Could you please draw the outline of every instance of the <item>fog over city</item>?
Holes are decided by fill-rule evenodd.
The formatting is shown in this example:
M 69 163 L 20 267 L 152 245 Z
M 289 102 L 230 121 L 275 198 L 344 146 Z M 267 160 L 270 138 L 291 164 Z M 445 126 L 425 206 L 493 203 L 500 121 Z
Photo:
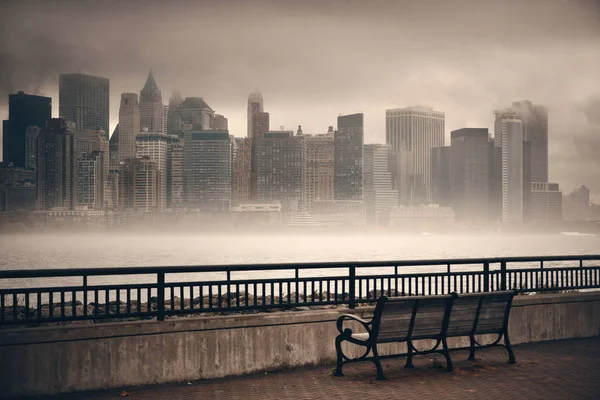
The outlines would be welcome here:
M 259 88 L 271 117 L 271 126 L 294 129 L 301 124 L 305 133 L 324 133 L 340 114 L 365 113 L 365 143 L 385 142 L 385 109 L 421 104 L 445 112 L 447 142 L 451 130 L 466 127 L 493 128 L 493 109 L 509 107 L 512 102 L 526 99 L 549 107 L 549 155 L 550 181 L 560 183 L 564 194 L 585 183 L 598 201 L 600 190 L 600 45 L 600 4 L 594 0 L 466 1 L 308 1 L 126 1 L 21 1 L 0 3 L 0 117 L 6 118 L 8 94 L 19 90 L 53 97 L 53 116 L 58 116 L 58 73 L 81 72 L 110 78 L 111 133 L 117 122 L 121 92 L 139 92 L 151 67 L 165 102 L 173 89 L 181 89 L 183 96 L 202 96 L 213 109 L 228 118 L 230 135 L 246 135 L 246 104 L 248 93 Z

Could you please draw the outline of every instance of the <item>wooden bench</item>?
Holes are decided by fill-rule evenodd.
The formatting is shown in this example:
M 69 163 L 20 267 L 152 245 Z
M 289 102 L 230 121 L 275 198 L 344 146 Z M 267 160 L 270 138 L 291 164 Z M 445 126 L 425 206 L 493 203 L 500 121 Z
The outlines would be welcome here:
M 476 348 L 483 348 L 499 345 L 507 349 L 509 356 L 509 363 L 516 363 L 508 335 L 508 322 L 511 303 L 516 292 L 510 291 L 461 295 L 390 297 L 383 296 L 378 300 L 373 317 L 369 322 L 354 315 L 346 314 L 339 317 L 337 321 L 337 328 L 340 332 L 335 341 L 337 356 L 335 376 L 343 376 L 342 368 L 346 362 L 373 361 L 377 369 L 377 379 L 385 379 L 380 359 L 407 356 L 406 367 L 413 368 L 412 359 L 414 355 L 441 353 L 446 357 L 446 369 L 451 372 L 453 369 L 446 338 L 464 336 L 469 337 L 470 347 L 460 349 L 469 349 L 469 359 L 473 361 Z M 407 342 L 407 353 L 380 356 L 377 349 L 378 344 Z M 344 340 L 365 348 L 363 354 L 356 358 L 349 358 L 342 350 L 341 346 Z M 477 342 L 474 336 L 482 334 L 499 334 L 498 339 L 490 344 L 484 345 Z M 426 339 L 435 340 L 435 344 L 430 350 L 417 350 L 412 342 Z M 355 333 L 349 328 L 344 328 L 344 324 L 350 320 L 363 326 L 365 332 Z M 504 337 L 504 344 L 499 343 Z

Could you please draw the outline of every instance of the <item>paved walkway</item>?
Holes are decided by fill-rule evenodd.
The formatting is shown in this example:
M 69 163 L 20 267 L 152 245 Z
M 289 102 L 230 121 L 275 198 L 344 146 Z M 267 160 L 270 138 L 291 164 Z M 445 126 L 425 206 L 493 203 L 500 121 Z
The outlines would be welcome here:
M 345 377 L 339 378 L 331 376 L 332 367 L 303 368 L 286 371 L 172 385 L 155 386 L 111 391 L 57 397 L 57 399 L 302 399 L 324 398 L 329 399 L 358 399 L 362 398 L 416 400 L 433 399 L 458 399 L 462 400 L 503 399 L 551 400 L 556 399 L 600 399 L 600 337 L 594 337 L 514 346 L 518 365 L 505 365 L 506 356 L 502 349 L 495 348 L 479 352 L 477 362 L 466 361 L 467 352 L 452 353 L 456 372 L 451 374 L 439 367 L 443 362 L 443 356 L 434 356 L 440 363 L 431 362 L 432 356 L 421 356 L 414 359 L 415 369 L 403 369 L 404 359 L 393 359 L 383 362 L 388 381 L 375 381 L 375 366 L 371 363 L 363 363 L 345 366 Z

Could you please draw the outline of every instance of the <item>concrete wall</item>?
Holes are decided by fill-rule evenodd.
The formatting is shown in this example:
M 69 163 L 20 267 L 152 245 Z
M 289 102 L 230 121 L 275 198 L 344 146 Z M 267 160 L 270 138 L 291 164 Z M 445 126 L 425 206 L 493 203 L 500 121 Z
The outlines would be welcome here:
M 213 378 L 316 364 L 334 363 L 335 358 L 334 339 L 337 333 L 335 322 L 338 316 L 349 310 L 320 310 L 314 311 L 181 319 L 174 319 L 163 322 L 147 321 L 4 330 L 0 332 L 0 397 L 14 397 L 22 395 L 46 395 L 67 392 L 115 388 Z M 600 292 L 552 295 L 520 296 L 515 299 L 510 321 L 510 333 L 513 344 L 528 342 L 600 335 Z M 381 352 L 404 351 L 404 345 L 389 345 Z M 370 307 L 357 310 L 356 314 L 367 317 L 374 310 Z M 455 341 L 449 345 L 467 344 L 466 340 Z

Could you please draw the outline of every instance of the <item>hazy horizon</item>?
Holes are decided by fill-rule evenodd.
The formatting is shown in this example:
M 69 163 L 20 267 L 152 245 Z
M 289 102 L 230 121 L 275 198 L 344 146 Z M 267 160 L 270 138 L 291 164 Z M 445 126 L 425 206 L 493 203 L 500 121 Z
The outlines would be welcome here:
M 600 200 L 600 87 L 596 78 L 600 65 L 600 4 L 591 0 L 533 0 L 522 4 L 515 0 L 501 3 L 464 1 L 459 4 L 433 0 L 416 3 L 387 1 L 267 1 L 194 2 L 186 1 L 167 2 L 24 1 L 0 6 L 2 36 L 0 40 L 0 117 L 7 117 L 7 94 L 21 90 L 53 97 L 53 115 L 58 116 L 57 79 L 59 73 L 82 72 L 106 77 L 111 80 L 111 133 L 117 121 L 120 93 L 141 91 L 149 69 L 153 69 L 166 104 L 173 89 L 181 89 L 183 96 L 202 96 L 215 111 L 228 117 L 231 135 L 246 136 L 246 104 L 248 93 L 260 88 L 274 129 L 303 127 L 304 133 L 323 133 L 339 114 L 365 112 L 365 143 L 385 142 L 385 109 L 421 104 L 446 113 L 446 138 L 452 130 L 465 127 L 493 128 L 493 109 L 511 106 L 512 101 L 527 100 L 549 106 L 549 155 L 550 181 L 560 183 L 565 194 L 585 183 Z

